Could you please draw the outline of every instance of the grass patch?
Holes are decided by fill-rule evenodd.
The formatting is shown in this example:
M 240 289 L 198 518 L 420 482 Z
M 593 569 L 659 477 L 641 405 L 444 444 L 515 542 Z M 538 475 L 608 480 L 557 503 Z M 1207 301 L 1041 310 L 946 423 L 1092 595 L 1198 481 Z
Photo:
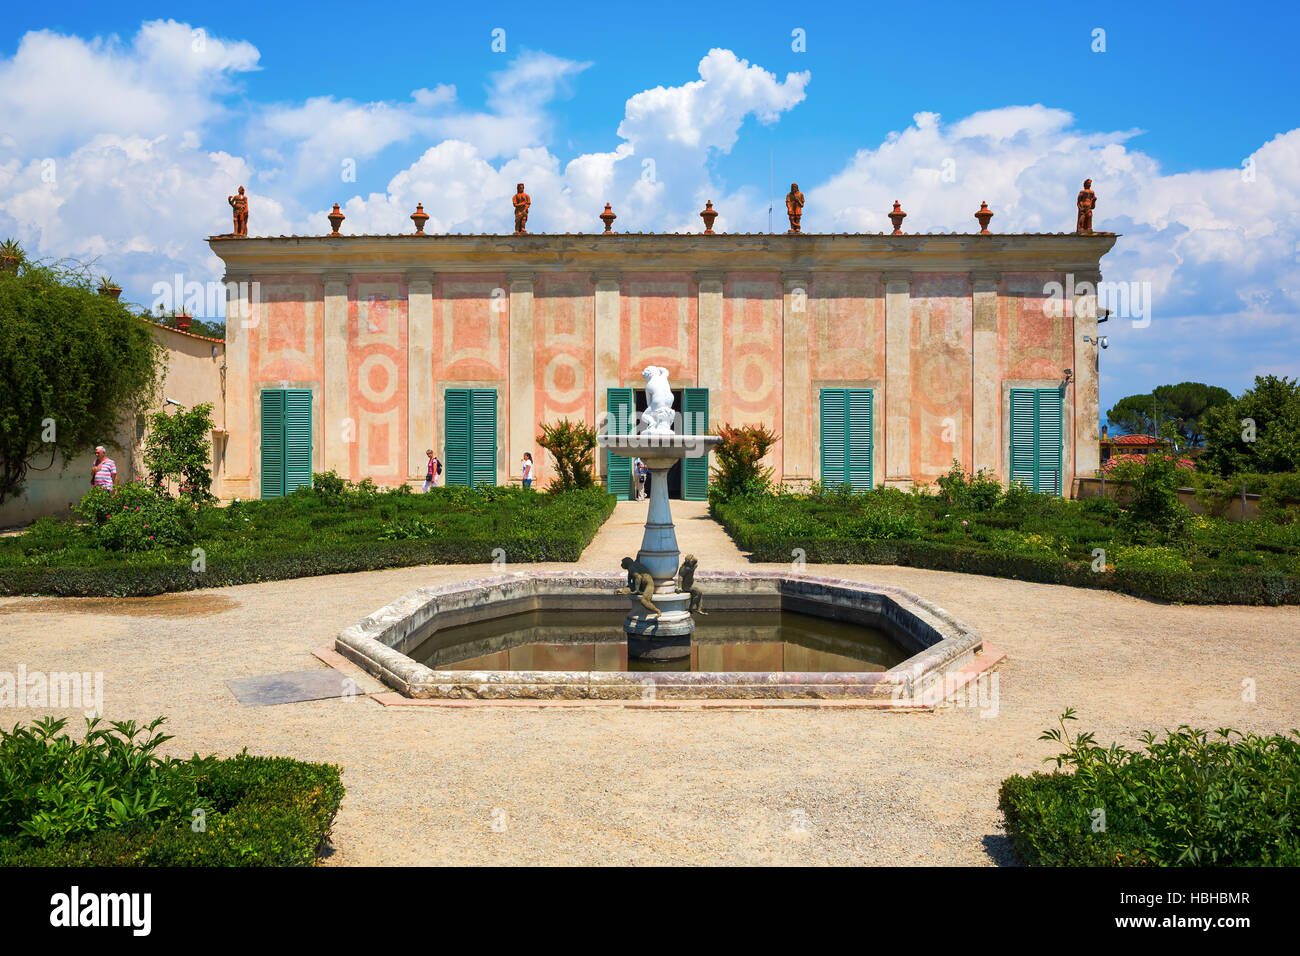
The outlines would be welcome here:
M 325 480 L 280 499 L 246 501 L 224 507 L 199 509 L 136 485 L 88 495 L 79 507 L 85 523 L 42 518 L 21 535 L 0 539 L 0 594 L 43 594 L 77 596 L 136 596 L 298 577 L 427 564 L 489 563 L 502 554 L 507 562 L 576 561 L 612 511 L 615 501 L 600 488 L 549 494 L 509 487 L 443 488 L 419 496 L 404 488 L 382 492 L 367 482 L 348 487 Z
M 344 793 L 338 766 L 243 754 L 224 759 L 213 756 L 183 760 L 157 757 L 156 749 L 171 737 L 158 732 L 162 717 L 142 727 L 128 721 L 101 726 L 97 719 L 88 720 L 86 735 L 79 741 L 62 732 L 67 720 L 46 719 L 0 734 L 0 866 L 314 866 Z
M 1300 733 L 1262 737 L 1221 728 L 1212 733 L 1183 726 L 1159 739 L 1149 731 L 1143 736 L 1144 750 L 1097 746 L 1091 732 L 1069 737 L 1065 721 L 1076 719 L 1068 709 L 1057 727 L 1039 737 L 1062 743 L 1065 752 L 1054 758 L 1058 771 L 1006 778 L 1000 790 L 999 803 L 1013 851 L 1021 863 L 1050 866 L 1300 866 Z

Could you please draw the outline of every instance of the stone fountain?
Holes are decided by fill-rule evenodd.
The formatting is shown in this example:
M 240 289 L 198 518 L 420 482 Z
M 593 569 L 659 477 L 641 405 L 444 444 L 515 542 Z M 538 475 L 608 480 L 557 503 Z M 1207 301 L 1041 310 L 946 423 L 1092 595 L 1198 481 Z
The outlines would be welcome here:
M 651 473 L 650 499 L 641 546 L 635 558 L 624 558 L 622 564 L 628 575 L 627 589 L 632 606 L 623 624 L 629 656 L 646 659 L 671 660 L 689 656 L 691 635 L 696 627 L 691 612 L 692 596 L 688 580 L 686 590 L 679 589 L 679 551 L 668 495 L 667 473 L 678 461 L 705 456 L 720 440 L 719 436 L 678 434 L 673 431 L 677 414 L 673 408 L 673 397 L 666 368 L 651 366 L 642 371 L 646 384 L 647 408 L 641 415 L 641 430 L 635 434 L 608 434 L 597 437 L 600 447 L 628 457 L 640 457 Z M 689 555 L 687 567 L 692 574 L 695 562 Z

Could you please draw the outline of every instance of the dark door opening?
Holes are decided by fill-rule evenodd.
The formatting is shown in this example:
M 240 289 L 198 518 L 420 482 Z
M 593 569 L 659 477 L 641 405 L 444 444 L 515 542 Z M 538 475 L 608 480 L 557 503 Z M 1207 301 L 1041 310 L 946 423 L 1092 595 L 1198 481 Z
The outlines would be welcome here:
M 668 495 L 670 499 L 682 499 L 682 485 L 683 465 L 682 461 L 678 461 L 668 472 Z M 634 392 L 636 404 L 637 430 L 641 431 L 640 415 L 648 408 L 645 389 L 637 388 Z M 675 429 L 680 428 L 681 412 L 683 405 L 683 389 L 673 389 L 673 406 L 678 415 L 678 424 L 673 425 Z M 646 495 L 650 493 L 653 476 L 648 476 L 646 486 Z M 635 498 L 635 486 L 632 493 Z

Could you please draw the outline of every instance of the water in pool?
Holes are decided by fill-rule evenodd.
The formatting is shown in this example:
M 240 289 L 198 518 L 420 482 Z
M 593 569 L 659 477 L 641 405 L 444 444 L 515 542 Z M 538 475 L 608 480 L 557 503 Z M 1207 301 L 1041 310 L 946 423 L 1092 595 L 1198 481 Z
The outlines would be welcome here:
M 436 670 L 794 672 L 885 671 L 909 655 L 884 632 L 849 623 L 783 610 L 721 610 L 698 616 L 688 658 L 670 661 L 629 660 L 624 633 L 608 611 L 536 610 L 471 623 L 438 631 L 408 653 L 410 657 Z

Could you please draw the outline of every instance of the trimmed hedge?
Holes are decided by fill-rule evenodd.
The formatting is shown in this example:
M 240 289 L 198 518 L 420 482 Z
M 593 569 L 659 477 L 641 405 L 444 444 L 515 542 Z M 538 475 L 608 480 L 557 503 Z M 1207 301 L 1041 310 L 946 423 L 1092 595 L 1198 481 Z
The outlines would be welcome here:
M 1300 604 L 1300 575 L 1247 567 L 1184 571 L 1108 566 L 1104 571 L 1093 571 L 1091 562 L 1058 557 L 1017 554 L 977 546 L 918 540 L 846 537 L 828 526 L 823 533 L 778 534 L 746 516 L 745 498 L 730 501 L 714 499 L 710 510 L 741 549 L 751 552 L 754 561 L 789 563 L 799 549 L 808 563 L 895 565 L 1017 579 L 1034 582 L 1119 591 L 1146 599 L 1189 604 L 1228 604 L 1271 605 Z M 1017 527 L 1021 519 L 984 514 L 970 518 L 990 526 Z
M 0 866 L 312 866 L 330 834 L 332 822 L 344 794 L 338 766 L 303 762 L 288 758 L 251 756 L 244 753 L 228 759 L 198 758 L 177 765 L 182 773 L 194 773 L 199 798 L 209 800 L 217 809 L 207 813 L 204 832 L 194 832 L 189 816 L 170 822 L 156 830 L 101 830 L 79 840 L 41 845 L 20 836 L 0 837 Z
M 44 718 L 0 733 L 0 866 L 313 865 L 344 794 L 339 767 L 284 758 L 249 756 L 246 751 L 230 759 L 194 756 L 188 760 L 158 756 L 158 748 L 173 738 L 158 729 L 166 721 L 161 716 L 146 724 L 88 718 L 81 738 L 64 732 L 68 719 Z
M 1145 750 L 1095 746 L 1091 733 L 1070 738 L 1064 734 L 1064 719 L 1073 719 L 1073 711 L 1067 711 L 1059 731 L 1049 731 L 1042 736 L 1064 743 L 1067 751 L 1055 760 L 1073 771 L 1009 776 L 1000 787 L 999 804 L 1013 853 L 1027 865 L 1060 866 L 1300 865 L 1300 733 L 1264 737 L 1221 729 L 1213 734 L 1183 726 L 1158 740 L 1151 734 L 1144 735 Z
M 554 496 L 504 489 L 497 495 L 432 495 L 378 496 L 371 501 L 331 501 L 308 492 L 271 502 L 249 502 L 208 513 L 204 521 L 233 523 L 242 513 L 253 516 L 250 532 L 229 528 L 199 529 L 195 546 L 204 548 L 205 571 L 194 573 L 190 547 L 130 553 L 86 548 L 76 551 L 54 547 L 25 555 L 23 535 L 0 543 L 0 595 L 37 594 L 65 596 L 139 596 L 303 577 L 432 564 L 489 564 L 502 550 L 510 562 L 576 561 L 612 511 L 615 499 L 601 491 L 576 491 Z M 384 539 L 380 535 L 411 527 L 418 536 Z

